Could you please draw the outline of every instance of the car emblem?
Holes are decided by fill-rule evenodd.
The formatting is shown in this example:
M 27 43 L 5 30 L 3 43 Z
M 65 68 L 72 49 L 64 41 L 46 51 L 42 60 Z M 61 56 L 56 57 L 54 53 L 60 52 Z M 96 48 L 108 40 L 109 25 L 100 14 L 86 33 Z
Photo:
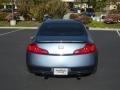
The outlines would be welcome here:
M 58 49 L 64 49 L 64 46 L 60 46 L 62 45 L 58 46 Z

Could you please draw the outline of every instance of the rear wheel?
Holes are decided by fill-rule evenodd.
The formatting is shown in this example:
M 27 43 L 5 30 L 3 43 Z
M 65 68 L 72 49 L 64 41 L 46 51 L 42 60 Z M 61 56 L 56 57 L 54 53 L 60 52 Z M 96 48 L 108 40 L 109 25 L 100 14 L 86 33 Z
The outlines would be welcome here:
M 27 67 L 27 69 L 29 73 L 33 73 L 34 72 L 30 69 L 32 68 Z
M 46 81 L 49 77 L 48 76 L 44 76 L 44 78 Z
M 78 75 L 77 80 L 81 80 L 81 77 L 79 76 Z

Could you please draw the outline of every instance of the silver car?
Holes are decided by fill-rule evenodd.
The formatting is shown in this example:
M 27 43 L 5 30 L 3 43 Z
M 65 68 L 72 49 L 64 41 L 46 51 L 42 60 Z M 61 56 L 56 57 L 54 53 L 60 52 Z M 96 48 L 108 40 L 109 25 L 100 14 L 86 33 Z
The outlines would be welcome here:
M 80 21 L 70 20 L 48 20 L 42 23 L 42 24 L 39 28 L 37 33 L 30 44 L 27 47 L 27 51 L 26 58 L 27 66 L 29 71 L 35 74 L 40 74 L 46 76 L 46 75 L 61 76 L 65 76 L 74 75 L 78 76 L 87 75 L 91 74 L 95 72 L 97 68 L 97 64 L 98 60 L 97 53 L 96 45 L 95 44 L 91 38 L 87 29 Z

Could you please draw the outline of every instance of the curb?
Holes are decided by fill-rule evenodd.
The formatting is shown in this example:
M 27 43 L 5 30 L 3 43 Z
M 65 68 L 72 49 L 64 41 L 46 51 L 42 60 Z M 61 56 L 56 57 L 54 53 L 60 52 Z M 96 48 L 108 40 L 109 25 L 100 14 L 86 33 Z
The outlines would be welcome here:
M 0 27 L 0 29 L 38 29 L 38 27 Z
M 88 29 L 93 30 L 97 30 L 110 31 L 120 31 L 120 28 L 93 28 L 91 27 Z M 0 27 L 0 29 L 38 29 L 38 27 Z
M 120 28 L 93 28 L 91 27 L 88 29 L 93 30 L 97 30 L 110 31 L 120 31 Z

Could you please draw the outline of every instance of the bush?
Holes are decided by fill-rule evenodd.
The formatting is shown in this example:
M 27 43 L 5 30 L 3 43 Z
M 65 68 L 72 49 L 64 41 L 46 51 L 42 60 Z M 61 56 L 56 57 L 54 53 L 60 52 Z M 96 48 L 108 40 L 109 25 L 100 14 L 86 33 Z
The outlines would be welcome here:
M 108 14 L 118 14 L 118 10 L 113 9 L 113 10 L 108 11 Z
M 92 18 L 88 16 L 77 14 L 71 14 L 70 17 L 70 19 L 74 19 L 82 22 L 85 24 L 91 23 L 92 22 Z
M 79 16 L 77 20 L 79 20 L 85 24 L 91 23 L 92 22 L 92 18 L 91 17 L 82 15 L 83 16 Z
M 0 12 L 0 21 L 4 21 L 5 19 L 8 14 L 9 13 L 4 12 Z
M 14 19 L 18 21 L 19 21 L 19 15 L 20 17 L 19 13 L 13 13 L 13 17 L 12 18 L 12 13 L 9 13 L 5 18 L 5 20 L 10 21 L 10 20 Z
M 116 23 L 120 20 L 120 16 L 117 14 L 107 14 L 109 15 L 105 16 L 104 21 L 104 23 L 111 24 L 112 23 Z
M 107 17 L 112 18 L 116 20 L 119 20 L 120 16 L 116 14 L 111 14 L 105 17 Z
M 70 17 L 70 19 L 75 19 L 79 17 L 80 15 L 76 13 L 75 14 L 71 14 Z

